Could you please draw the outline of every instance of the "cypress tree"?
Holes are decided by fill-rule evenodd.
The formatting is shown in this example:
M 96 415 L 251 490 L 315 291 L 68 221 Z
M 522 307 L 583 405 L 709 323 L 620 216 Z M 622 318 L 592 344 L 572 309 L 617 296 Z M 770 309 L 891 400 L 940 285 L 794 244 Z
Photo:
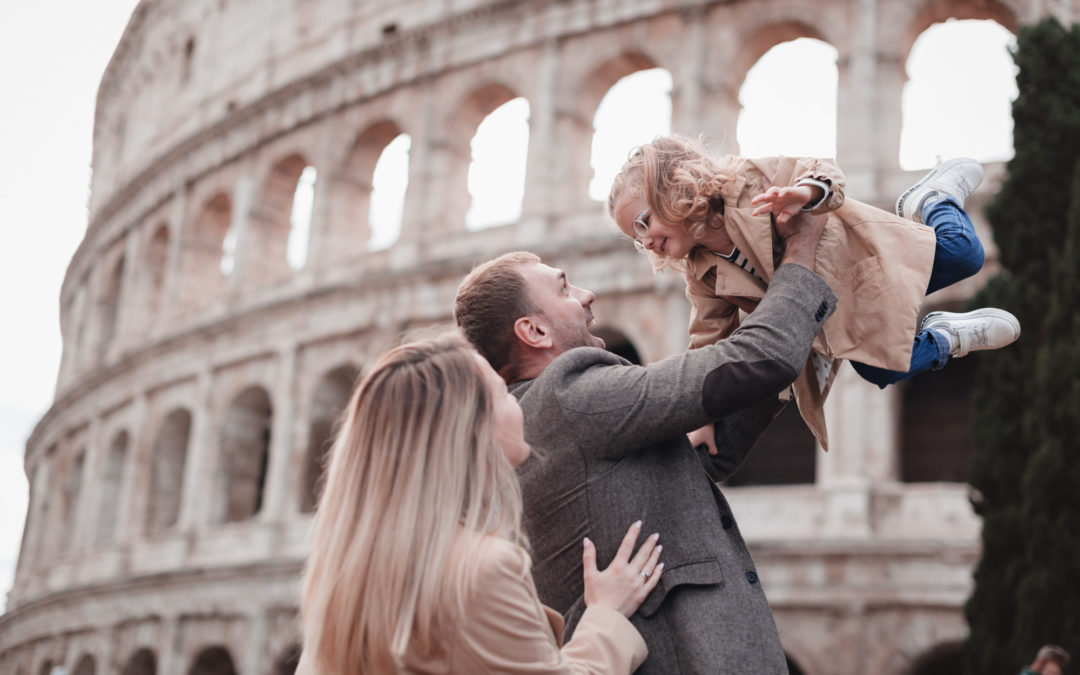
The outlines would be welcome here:
M 983 519 L 982 556 L 975 570 L 975 588 L 964 609 L 971 630 L 965 649 L 965 672 L 971 675 L 1016 674 L 1045 642 L 1060 644 L 1080 659 L 1080 243 L 1080 27 L 1065 28 L 1053 18 L 1019 30 L 1016 53 L 1018 97 L 1013 106 L 1015 156 L 1008 164 L 1008 177 L 987 211 L 1000 252 L 1001 271 L 977 297 L 978 305 L 1004 307 L 1019 317 L 1023 332 L 1018 343 L 979 361 L 973 398 L 976 448 L 969 471 L 974 506 Z

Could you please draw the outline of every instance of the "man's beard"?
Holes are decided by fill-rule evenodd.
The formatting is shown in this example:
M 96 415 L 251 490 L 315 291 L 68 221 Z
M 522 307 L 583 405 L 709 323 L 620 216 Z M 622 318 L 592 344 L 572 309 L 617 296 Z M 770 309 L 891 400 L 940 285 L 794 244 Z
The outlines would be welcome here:
M 576 347 L 594 347 L 605 348 L 605 344 L 602 339 L 591 334 L 586 325 L 574 322 L 562 322 L 555 325 L 554 343 L 560 354 Z

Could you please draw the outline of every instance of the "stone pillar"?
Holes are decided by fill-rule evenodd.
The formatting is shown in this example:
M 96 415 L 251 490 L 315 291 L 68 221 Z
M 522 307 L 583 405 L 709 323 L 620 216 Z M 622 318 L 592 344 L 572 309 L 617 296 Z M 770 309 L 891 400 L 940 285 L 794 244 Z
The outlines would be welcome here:
M 110 355 L 114 356 L 126 350 L 129 337 L 133 336 L 135 327 L 140 319 L 135 313 L 148 311 L 147 307 L 138 301 L 140 295 L 138 261 L 142 260 L 140 254 L 143 247 L 139 237 L 135 231 L 129 231 L 124 242 L 124 266 L 117 301 L 118 305 L 115 330 L 111 346 L 106 355 L 106 359 L 111 361 Z
M 878 24 L 878 0 L 857 0 L 858 17 L 848 43 L 838 45 L 838 60 L 837 159 L 847 175 L 847 193 L 860 195 L 861 200 L 881 203 L 889 191 L 887 180 L 890 171 L 897 167 L 902 119 L 901 101 L 904 82 L 906 77 L 903 60 L 896 39 L 888 40 L 887 30 Z
M 233 261 L 233 268 L 228 280 L 230 300 L 243 289 L 245 281 L 244 276 L 247 270 L 251 269 L 250 256 L 257 247 L 250 245 L 250 240 L 255 234 L 252 227 L 253 212 L 256 207 L 255 200 L 255 179 L 249 167 L 236 181 L 233 196 L 230 229 L 235 235 L 235 247 Z
M 679 69 L 673 73 L 672 112 L 672 131 L 693 136 L 706 129 L 702 105 L 704 98 L 703 94 L 706 53 L 706 16 L 702 7 L 687 9 L 684 15 L 684 27 L 685 39 L 682 45 L 686 56 L 681 60 Z
M 212 507 L 218 495 L 214 494 L 215 483 L 213 455 L 219 443 L 214 427 L 212 399 L 213 374 L 207 365 L 198 375 L 195 399 L 193 403 L 191 428 L 183 482 L 178 528 L 183 532 L 192 532 L 208 522 Z
M 148 508 L 147 499 L 152 483 L 151 478 L 154 446 L 148 416 L 148 405 L 146 392 L 139 392 L 133 400 L 131 418 L 136 421 L 130 431 L 130 438 L 117 505 L 118 512 L 114 535 L 117 542 L 131 542 L 141 538 Z
M 179 619 L 175 616 L 165 616 L 163 620 L 159 640 L 156 651 L 158 656 L 157 671 L 160 675 L 179 675 L 184 672 L 184 654 L 180 651 L 179 638 Z
M 176 316 L 179 300 L 178 296 L 182 282 L 180 278 L 183 243 L 187 228 L 194 224 L 187 222 L 187 206 L 190 188 L 181 184 L 174 192 L 175 197 L 171 205 L 169 220 L 169 241 L 164 285 L 159 306 L 156 310 L 157 316 Z M 149 334 L 154 337 L 166 332 L 172 332 L 175 328 L 170 321 L 154 321 L 149 328 Z
M 292 394 L 296 390 L 295 381 L 297 377 L 297 348 L 294 343 L 282 348 L 278 355 L 279 368 L 273 387 L 272 398 L 274 406 L 266 483 L 264 487 L 263 507 L 258 516 L 259 520 L 277 523 L 282 521 L 290 510 L 295 510 L 295 500 L 289 500 L 289 472 L 292 462 L 293 446 L 291 442 L 296 403 Z
M 72 532 L 64 535 L 71 537 L 70 547 L 68 551 L 70 555 L 77 556 L 89 550 L 93 542 L 92 534 L 97 525 L 96 519 L 100 496 L 99 489 L 100 485 L 99 481 L 90 479 L 98 476 L 108 450 L 107 443 L 101 442 L 102 427 L 100 415 L 96 413 L 91 421 L 86 437 L 86 441 L 81 470 L 81 474 L 78 478 L 79 486 L 74 512 L 70 526 Z M 76 466 L 72 462 L 70 470 L 77 470 Z
M 542 237 L 545 224 L 552 205 L 558 201 L 559 196 L 556 184 L 561 158 L 555 139 L 555 101 L 558 89 L 559 54 L 557 42 L 549 41 L 539 50 L 537 84 L 534 90 L 534 100 L 530 100 L 530 131 L 525 190 L 522 205 L 521 226 L 531 229 L 529 237 Z
M 256 608 L 255 613 L 246 617 L 246 622 L 249 628 L 248 638 L 245 642 L 244 651 L 236 656 L 240 666 L 239 672 L 246 673 L 269 673 L 272 666 L 271 660 L 274 655 L 269 652 L 268 637 L 268 622 L 265 613 L 260 611 Z

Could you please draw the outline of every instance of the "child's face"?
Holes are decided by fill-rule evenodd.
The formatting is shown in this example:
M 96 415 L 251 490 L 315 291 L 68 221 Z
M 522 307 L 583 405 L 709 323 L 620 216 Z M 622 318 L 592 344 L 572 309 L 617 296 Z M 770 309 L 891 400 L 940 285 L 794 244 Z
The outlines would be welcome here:
M 642 198 L 628 193 L 619 202 L 614 210 L 615 221 L 620 230 L 628 237 L 637 241 L 646 249 L 662 257 L 678 259 L 687 257 L 696 244 L 690 237 L 682 225 L 667 223 L 654 214 Z M 640 230 L 646 230 L 643 235 Z

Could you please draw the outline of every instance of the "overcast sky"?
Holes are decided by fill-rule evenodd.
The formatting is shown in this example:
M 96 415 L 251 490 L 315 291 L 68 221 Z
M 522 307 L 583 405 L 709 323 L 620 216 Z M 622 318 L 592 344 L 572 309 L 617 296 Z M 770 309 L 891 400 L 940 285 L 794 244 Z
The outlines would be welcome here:
M 51 2 L 10 2 L 0 27 L 0 87 L 4 102 L 0 139 L 0 203 L 6 216 L 0 253 L 0 314 L 3 318 L 0 397 L 0 592 L 10 587 L 24 519 L 27 488 L 22 462 L 25 440 L 51 403 L 60 355 L 58 300 L 64 271 L 85 230 L 94 105 L 98 82 L 137 0 L 55 0 Z M 932 166 L 937 156 L 971 155 L 984 160 L 1002 160 L 1012 153 L 1008 101 L 1014 94 L 1011 63 L 1003 51 L 1008 35 L 994 23 L 960 21 L 948 29 L 960 32 L 935 37 L 935 28 L 923 35 L 908 65 L 911 82 L 905 94 L 905 130 L 902 165 L 910 169 Z M 737 132 L 744 154 L 833 155 L 835 131 L 835 50 L 820 43 L 803 43 L 794 56 L 801 67 L 813 62 L 820 79 L 805 78 L 806 69 L 770 55 L 756 67 L 740 96 L 746 109 Z M 790 100 L 801 96 L 826 103 L 806 106 L 792 120 Z M 645 129 L 643 138 L 616 140 L 618 164 L 630 143 L 646 140 L 654 131 Z M 643 86 L 663 89 L 669 85 L 662 75 Z M 788 84 L 777 88 L 776 78 L 787 78 Z M 783 57 L 787 47 L 773 51 Z

